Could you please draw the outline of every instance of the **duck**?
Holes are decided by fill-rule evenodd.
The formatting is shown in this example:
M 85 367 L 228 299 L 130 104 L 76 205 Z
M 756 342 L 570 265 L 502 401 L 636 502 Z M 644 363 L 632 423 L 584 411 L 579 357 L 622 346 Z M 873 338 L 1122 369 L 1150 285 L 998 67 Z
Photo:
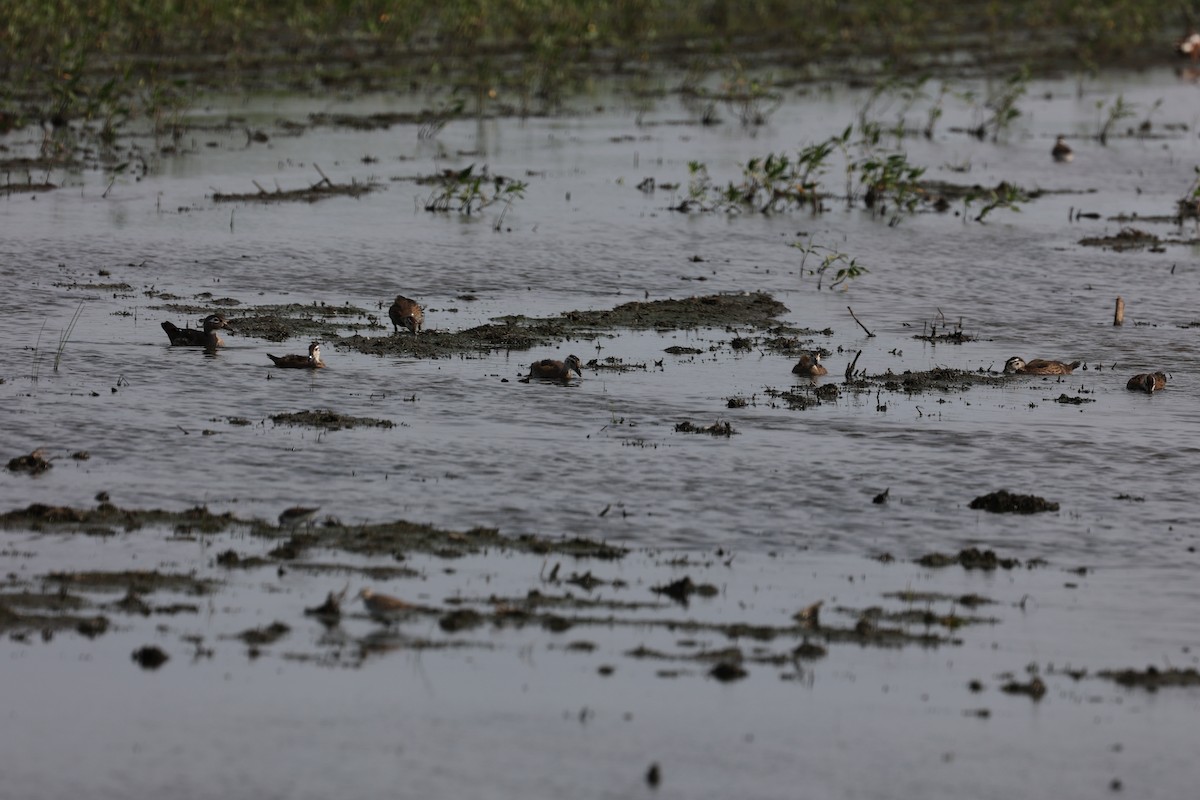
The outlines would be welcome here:
M 268 354 L 268 358 L 272 360 L 276 367 L 302 369 L 320 369 L 326 366 L 320 356 L 320 343 L 314 340 L 309 346 L 309 352 L 307 356 L 291 354 L 282 357 Z
M 1057 136 L 1055 144 L 1052 149 L 1051 153 L 1054 160 L 1063 163 L 1068 163 L 1072 161 L 1074 154 L 1072 149 L 1066 142 L 1063 136 Z
M 213 313 L 200 320 L 202 330 L 190 328 L 180 328 L 169 321 L 162 321 L 161 326 L 168 336 L 172 346 L 185 346 L 204 347 L 208 349 L 215 349 L 224 345 L 224 340 L 215 332 L 220 329 L 231 329 L 232 327 L 221 313 Z
M 791 369 L 794 374 L 809 376 L 822 376 L 828 374 L 828 370 L 820 364 L 821 357 L 819 351 L 813 351 L 810 353 L 805 353 L 801 356 L 799 362 Z
M 1167 377 L 1164 372 L 1160 372 L 1140 374 L 1134 376 L 1127 381 L 1126 389 L 1134 391 L 1143 391 L 1149 394 L 1164 389 L 1167 383 Z
M 397 295 L 388 312 L 394 327 L 394 333 L 398 332 L 400 326 L 404 326 L 414 335 L 419 333 L 423 324 L 423 311 L 419 304 L 415 301 L 402 295 Z
M 1175 49 L 1178 55 L 1189 58 L 1194 62 L 1200 61 L 1200 33 L 1193 30 L 1177 42 Z
M 1039 359 L 1034 359 L 1028 362 L 1019 357 L 1014 356 L 1007 361 L 1004 368 L 1005 374 L 1040 375 L 1068 375 L 1082 363 L 1078 361 L 1068 363 L 1060 361 Z
M 566 359 L 562 361 L 546 359 L 533 363 L 530 367 L 529 377 L 567 381 L 571 376 L 572 371 L 582 377 L 581 362 L 576 355 L 568 355 Z
M 314 507 L 294 506 L 288 508 L 281 512 L 278 518 L 278 523 L 280 528 L 288 528 L 293 530 L 301 525 L 309 525 L 319 511 L 321 507 Z
M 394 617 L 399 614 L 415 610 L 419 607 L 393 596 L 373 592 L 369 587 L 364 587 L 358 594 L 356 599 L 362 599 L 364 605 L 370 615 L 379 618 L 385 618 Z

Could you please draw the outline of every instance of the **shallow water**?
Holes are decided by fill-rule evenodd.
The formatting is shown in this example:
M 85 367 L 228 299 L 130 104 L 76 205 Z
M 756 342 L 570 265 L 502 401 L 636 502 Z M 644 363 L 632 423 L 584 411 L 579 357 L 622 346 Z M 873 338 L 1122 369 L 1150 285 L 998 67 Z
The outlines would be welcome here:
M 1199 271 L 1194 247 L 1122 253 L 1077 245 L 1081 237 L 1117 233 L 1114 214 L 1170 215 L 1200 162 L 1194 87 L 1164 70 L 1085 81 L 1034 82 L 1011 135 L 997 145 L 950 131 L 974 122 L 969 105 L 950 100 L 933 142 L 910 136 L 901 145 L 929 177 L 993 186 L 1001 180 L 1054 192 L 976 224 L 956 213 L 911 215 L 895 227 L 834 202 L 827 214 L 685 215 L 669 211 L 682 192 L 636 190 L 644 176 L 687 186 L 688 161 L 703 161 L 718 184 L 735 178 L 746 159 L 824 139 L 853 122 L 866 94 L 841 88 L 794 91 L 765 128 L 701 127 L 670 97 L 647 110 L 605 94 L 578 116 L 452 123 L 431 143 L 406 125 L 372 133 L 320 127 L 287 137 L 275 122 L 317 110 L 359 112 L 411 108 L 410 98 L 215 100 L 212 120 L 234 112 L 273 137 L 248 147 L 242 126 L 187 134 L 185 156 L 157 159 L 139 181 L 91 172 L 51 176 L 63 189 L 0 200 L 0 311 L 3 459 L 46 446 L 56 466 L 37 478 L 0 471 L 0 511 L 34 502 L 86 506 L 103 490 L 121 507 L 207 507 L 270 520 L 298 501 L 349 523 L 403 518 L 447 527 L 603 538 L 639 548 L 627 571 L 646 584 L 663 578 L 645 548 L 697 555 L 724 547 L 754 566 L 730 574 L 726 600 L 756 620 L 844 592 L 859 604 L 922 580 L 945 592 L 1001 591 L 1005 620 L 953 648 L 832 651 L 808 684 L 756 674 L 730 687 L 693 677 L 656 679 L 654 666 L 621 658 L 642 634 L 622 629 L 600 648 L 619 669 L 610 679 L 542 632 L 480 635 L 478 649 L 392 654 L 354 669 L 327 669 L 272 653 L 247 662 L 234 642 L 190 666 L 179 633 L 194 629 L 211 639 L 316 604 L 334 581 L 308 577 L 277 581 L 271 569 L 231 582 L 208 614 L 158 633 L 142 619 L 96 641 L 60 636 L 46 646 L 5 643 L 14 670 L 35 688 L 5 702 L 4 774 L 29 797 L 142 795 L 170 786 L 182 795 L 327 796 L 345 786 L 405 788 L 413 796 L 460 796 L 494 784 L 496 796 L 641 794 L 646 763 L 664 762 L 663 796 L 793 795 L 798 782 L 817 796 L 997 796 L 1036 786 L 1039 794 L 1094 796 L 1118 776 L 1142 796 L 1179 796 L 1197 689 L 1131 694 L 1097 681 L 1075 690 L 1062 678 L 1040 704 L 991 692 L 975 703 L 964 685 L 1033 663 L 1105 667 L 1194 664 L 1200 629 L 1184 610 L 1196 601 L 1196 506 L 1185 480 L 1200 467 L 1196 334 Z M 425 361 L 383 359 L 325 345 L 326 370 L 315 374 L 270 370 L 265 353 L 303 352 L 305 341 L 272 343 L 233 334 L 218 355 L 167 347 L 160 321 L 190 322 L 143 291 L 191 297 L 205 291 L 243 303 L 348 303 L 380 315 L 398 291 L 424 301 L 428 328 L 463 329 L 502 314 L 537 316 L 689 294 L 766 290 L 789 306 L 784 322 L 817 330 L 835 384 L 856 350 L 865 370 L 1000 369 L 1009 355 L 1084 360 L 1089 368 L 1063 380 L 1024 378 L 960 393 L 853 395 L 802 412 L 775 405 L 763 390 L 794 385 L 789 358 L 729 350 L 735 330 L 629 332 L 540 350 Z M 109 544 L 5 532 L 5 560 L 27 577 L 97 559 L 209 570 L 211 552 L 134 537 Z M 530 184 L 497 233 L 495 208 L 469 220 L 419 210 L 428 190 L 406 179 L 474 162 Z M 876 564 L 863 558 L 887 552 L 902 560 L 973 545 L 1051 562 L 1049 569 L 990 578 Z M 311 204 L 213 204 L 211 194 L 316 183 L 315 163 L 335 181 L 380 181 L 374 194 Z M 871 271 L 839 291 L 818 291 L 789 244 L 802 234 L 854 257 Z M 1119 94 L 1184 131 L 1096 143 L 1097 105 Z M 570 386 L 518 383 L 533 359 L 569 354 L 649 365 L 624 374 L 590 371 Z M 457 578 L 440 579 L 441 562 L 426 564 L 428 602 L 437 604 L 475 574 L 524 592 L 537 564 L 457 564 Z M 398 427 L 327 432 L 273 425 L 270 414 L 319 408 L 392 420 Z M 1060 512 L 1019 518 L 968 510 L 971 498 L 1003 487 L 1060 502 Z M 174 659 L 151 678 L 129 666 L 127 652 L 152 636 Z M 944 320 L 960 323 L 976 342 L 931 345 L 911 337 Z M 1169 371 L 1169 389 L 1150 398 L 1123 388 L 1133 372 Z M 722 420 L 738 432 L 727 440 L 674 432 L 676 422 Z M 1058 132 L 1072 137 L 1076 161 L 1054 165 L 1048 152 Z M 72 764 L 50 780 L 44 754 L 51 742 Z M 82 316 L 53 369 L 58 337 L 82 302 Z M 663 354 L 674 343 L 715 350 L 696 357 Z M 1126 326 L 1110 326 L 1115 296 L 1126 299 Z M 293 635 L 324 653 L 315 623 Z M 1045 598 L 1033 613 L 1013 610 L 1025 594 Z M 3 142 L 15 152 L 37 140 L 26 131 Z M 962 716 L 978 704 L 993 707 L 990 720 Z M 848 304 L 876 336 L 868 339 L 846 312 Z M 126 731 L 109 730 L 136 703 Z M 1102 215 L 1071 223 L 1071 208 Z M 83 287 L 125 282 L 132 292 Z M 1096 401 L 1061 406 L 1061 393 Z M 1162 236 L 1175 226 L 1135 223 Z M 1092 568 L 1083 580 L 1061 569 Z

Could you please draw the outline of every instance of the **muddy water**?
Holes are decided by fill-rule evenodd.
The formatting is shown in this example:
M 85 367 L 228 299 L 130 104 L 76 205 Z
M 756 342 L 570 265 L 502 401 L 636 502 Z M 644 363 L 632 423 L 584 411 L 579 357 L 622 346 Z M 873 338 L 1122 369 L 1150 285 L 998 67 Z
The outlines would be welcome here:
M 957 211 L 920 213 L 891 228 L 862 209 L 766 216 L 672 213 L 684 190 L 638 191 L 642 178 L 687 185 L 689 161 L 704 162 L 718 184 L 737 178 L 740 162 L 828 137 L 853 122 L 866 94 L 843 89 L 793 91 L 768 125 L 750 134 L 732 119 L 706 129 L 670 98 L 646 107 L 606 95 L 582 104 L 578 117 L 452 123 L 431 143 L 405 125 L 374 133 L 319 126 L 291 136 L 277 124 L 316 111 L 413 110 L 408 99 L 217 101 L 200 117 L 216 123 L 235 113 L 272 139 L 248 145 L 243 124 L 188 132 L 183 156 L 149 159 L 144 178 L 83 171 L 51 175 L 59 190 L 0 202 L 0 317 L 4 460 L 45 446 L 55 466 L 39 477 L 0 472 L 0 511 L 35 502 L 88 508 L 101 490 L 123 508 L 195 506 L 273 521 L 282 508 L 301 502 L 349 525 L 403 518 L 456 530 L 494 526 L 503 534 L 582 535 L 635 549 L 617 565 L 563 562 L 630 585 L 599 590 L 606 598 L 658 604 L 616 625 L 441 633 L 434 616 L 386 628 L 356 613 L 331 633 L 299 612 L 360 575 L 218 569 L 216 552 L 265 555 L 273 545 L 248 536 L 180 541 L 167 530 L 93 539 L 16 529 L 2 534 L 12 587 L 40 587 L 54 570 L 156 568 L 215 576 L 223 586 L 192 615 L 119 618 L 108 635 L 5 642 L 13 682 L 31 688 L 5 701 L 4 774 L 27 797 L 144 795 L 168 787 L 185 795 L 356 796 L 404 787 L 404 796 L 638 795 L 650 761 L 663 765 L 662 796 L 794 796 L 798 782 L 817 796 L 1001 796 L 1018 789 L 1091 798 L 1117 780 L 1141 796 L 1179 796 L 1190 766 L 1185 744 L 1200 696 L 1195 688 L 1126 691 L 1094 673 L 1128 666 L 1195 666 L 1196 507 L 1187 478 L 1200 466 L 1194 337 L 1200 291 L 1195 248 L 1123 252 L 1077 245 L 1080 238 L 1118 233 L 1117 214 L 1170 215 L 1200 162 L 1193 86 L 1164 71 L 1034 84 L 1002 143 L 981 142 L 949 129 L 979 122 L 968 102 L 950 100 L 933 142 L 909 136 L 902 148 L 935 179 L 992 186 L 1002 180 L 1049 193 L 976 224 Z M 748 329 L 613 331 L 531 351 L 424 360 L 366 355 L 324 340 L 326 371 L 270 370 L 266 353 L 303 352 L 307 339 L 270 342 L 232 332 L 218 354 L 168 347 L 159 322 L 194 323 L 202 314 L 163 307 L 231 297 L 224 313 L 275 303 L 350 305 L 380 318 L 398 291 L 423 300 L 430 330 L 460 330 L 508 313 L 539 317 L 637 300 L 764 290 L 789 307 L 781 322 L 816 331 L 835 385 L 855 351 L 869 374 L 944 367 L 998 371 L 1011 354 L 1087 362 L 1067 379 L 1022 378 L 954 393 L 853 392 L 800 412 L 766 394 L 807 385 L 784 356 L 730 348 Z M 638 645 L 676 654 L 730 646 L 726 633 L 686 633 L 639 619 L 783 625 L 796 610 L 823 598 L 843 626 L 905 588 L 994 599 L 974 613 L 996 621 L 943 632 L 961 643 L 891 649 L 842 644 L 814 664 L 748 665 L 749 679 L 726 685 L 706 677 L 710 663 L 631 658 Z M 418 577 L 373 583 L 440 609 L 546 589 L 543 558 L 498 555 L 451 561 L 412 557 Z M 496 232 L 496 207 L 472 219 L 428 214 L 412 178 L 475 163 L 530 184 Z M 320 180 L 314 164 L 337 182 L 378 182 L 378 192 L 316 203 L 214 204 L 211 193 L 302 188 Z M 808 238 L 854 257 L 871 271 L 840 291 L 819 291 L 788 243 Z M 1047 566 L 988 574 L 919 569 L 912 558 L 976 545 Z M 1098 106 L 1120 93 L 1144 115 L 1162 97 L 1151 137 L 1093 142 Z M 572 354 L 647 366 L 621 373 L 591 369 L 567 386 L 518 382 L 531 360 Z M 323 408 L 396 422 L 396 428 L 324 431 L 273 424 L 270 415 Z M 967 509 L 971 498 L 1001 488 L 1043 495 L 1061 511 L 1017 518 Z M 720 587 L 717 598 L 678 608 L 647 590 L 686 574 Z M 255 659 L 232 634 L 280 619 L 293 630 Z M 1040 701 L 999 691 L 1006 672 L 1025 682 L 1032 664 L 1050 689 Z M 1128 376 L 1159 368 L 1172 374 L 1168 390 L 1152 397 L 1125 391 Z M 172 659 L 152 675 L 129 663 L 129 651 L 154 642 Z M 934 345 L 912 337 L 950 321 L 976 341 Z M 732 424 L 730 439 L 675 432 L 677 422 Z M 1048 153 L 1057 133 L 1071 137 L 1076 161 L 1055 165 Z M 1133 222 L 1161 236 L 1195 237 L 1190 226 Z M 59 337 L 78 307 L 82 314 L 54 369 Z M 1110 326 L 1116 296 L 1126 299 L 1126 326 Z M 17 152 L 38 138 L 28 130 L 4 142 Z M 703 350 L 691 357 L 663 353 L 673 344 Z M 875 335 L 869 339 L 847 314 L 848 304 Z M 791 653 L 791 640 L 764 645 L 775 655 Z M 843 187 L 838 164 L 826 176 L 832 191 Z M 758 642 L 734 640 L 749 658 Z

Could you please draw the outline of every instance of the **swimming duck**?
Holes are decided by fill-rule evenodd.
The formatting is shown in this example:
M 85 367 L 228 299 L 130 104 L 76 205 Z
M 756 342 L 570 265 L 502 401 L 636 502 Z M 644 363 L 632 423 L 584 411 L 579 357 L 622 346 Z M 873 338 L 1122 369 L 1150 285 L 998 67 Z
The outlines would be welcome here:
M 371 616 L 384 618 L 393 617 L 401 613 L 414 610 L 417 606 L 390 595 L 374 593 L 369 587 L 364 587 L 356 597 L 363 600 L 364 605 Z
M 189 346 L 204 347 L 208 349 L 215 349 L 224 345 L 223 339 L 217 335 L 216 331 L 223 328 L 228 329 L 232 327 L 221 313 L 214 313 L 200 320 L 203 329 L 181 328 L 169 321 L 162 322 L 161 326 L 168 336 L 172 346 Z
M 1176 47 L 1176 51 L 1180 56 L 1189 57 L 1193 62 L 1200 61 L 1200 34 L 1193 30 L 1186 36 L 1177 42 Z
M 1063 136 L 1058 136 L 1051 152 L 1055 161 L 1067 163 L 1073 160 L 1073 150 L 1066 142 Z
M 303 524 L 309 525 L 321 508 L 319 507 L 312 507 L 294 506 L 288 508 L 281 512 L 278 518 L 279 527 L 293 529 Z
M 1162 371 L 1153 373 L 1139 374 L 1129 379 L 1127 383 L 1127 389 L 1135 391 L 1143 391 L 1151 394 L 1156 391 L 1164 389 L 1167 383 L 1167 377 Z
M 533 363 L 530 367 L 529 377 L 560 380 L 565 381 L 569 380 L 573 371 L 582 377 L 580 358 L 574 355 L 570 355 L 563 361 L 546 359 Z
M 828 370 L 820 364 L 820 354 L 817 350 L 812 352 L 801 355 L 799 362 L 793 367 L 792 372 L 795 374 L 809 376 L 822 376 L 828 374 Z
M 423 311 L 417 302 L 398 294 L 388 312 L 394 327 L 394 333 L 398 332 L 399 326 L 404 326 L 414 335 L 420 332 L 423 322 Z
M 1052 360 L 1036 359 L 1026 362 L 1019 357 L 1012 357 L 1005 363 L 1004 372 L 1008 374 L 1041 375 L 1068 375 L 1082 363 L 1078 361 L 1068 363 Z
M 268 354 L 268 358 L 272 360 L 277 367 L 284 368 L 307 369 L 318 369 L 326 366 L 321 359 L 319 342 L 315 341 L 308 346 L 309 354 L 306 356 L 290 354 L 281 357 Z

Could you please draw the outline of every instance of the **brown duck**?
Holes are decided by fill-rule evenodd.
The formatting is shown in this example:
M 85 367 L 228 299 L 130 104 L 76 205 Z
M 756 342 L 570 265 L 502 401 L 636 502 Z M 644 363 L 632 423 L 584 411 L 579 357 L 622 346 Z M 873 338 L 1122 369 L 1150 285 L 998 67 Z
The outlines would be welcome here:
M 573 371 L 582 378 L 581 364 L 580 359 L 574 355 L 570 355 L 563 361 L 546 359 L 533 363 L 530 367 L 529 377 L 535 378 L 568 381 Z
M 411 612 L 419 607 L 390 595 L 375 593 L 369 588 L 363 588 L 357 597 L 363 600 L 364 605 L 371 616 L 384 619 L 393 618 L 406 612 Z
M 310 525 L 320 510 L 320 507 L 312 507 L 294 506 L 288 508 L 281 512 L 278 518 L 279 527 L 282 528 L 294 529 L 302 525 Z
M 168 336 L 172 346 L 185 346 L 204 347 L 208 349 L 215 349 L 224 345 L 223 339 L 217 335 L 216 331 L 223 328 L 228 329 L 232 327 L 222 314 L 214 313 L 201 320 L 202 330 L 189 328 L 180 328 L 169 321 L 162 322 L 161 326 Z
M 820 362 L 821 357 L 819 351 L 815 351 L 801 355 L 799 362 L 793 367 L 792 372 L 795 374 L 807 376 L 820 376 L 827 375 L 828 371 Z
M 1067 363 L 1060 361 L 1037 359 L 1026 362 L 1021 357 L 1012 357 L 1005 363 L 1004 372 L 1008 374 L 1037 375 L 1070 375 L 1074 369 L 1082 363 L 1078 361 Z
M 315 341 L 309 345 L 309 352 L 307 356 L 291 354 L 280 357 L 269 354 L 267 355 L 277 367 L 283 368 L 306 369 L 318 369 L 326 366 L 321 359 L 319 342 Z
M 394 333 L 398 332 L 400 325 L 406 328 L 415 335 L 419 333 L 423 324 L 423 312 L 418 302 L 398 294 L 388 312 L 394 327 Z
M 1167 382 L 1167 377 L 1162 371 L 1153 373 L 1139 374 L 1129 379 L 1127 383 L 1127 389 L 1134 391 L 1142 391 L 1152 394 L 1153 392 L 1165 389 Z
M 1051 153 L 1054 160 L 1063 163 L 1068 163 L 1072 161 L 1074 156 L 1073 150 L 1066 142 L 1063 136 L 1058 136 L 1055 144 L 1052 149 Z

